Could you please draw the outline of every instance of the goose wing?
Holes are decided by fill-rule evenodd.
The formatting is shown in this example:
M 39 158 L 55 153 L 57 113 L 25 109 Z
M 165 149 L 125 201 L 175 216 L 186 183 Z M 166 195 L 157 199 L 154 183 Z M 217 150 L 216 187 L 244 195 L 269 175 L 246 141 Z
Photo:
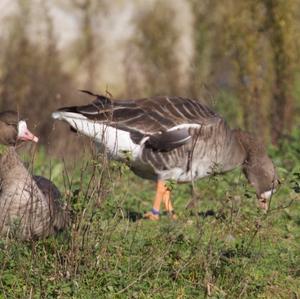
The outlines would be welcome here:
M 84 91 L 89 94 L 95 96 L 94 101 L 88 105 L 80 106 L 65 107 L 57 110 L 61 112 L 69 112 L 79 114 L 90 120 L 103 123 L 131 133 L 129 134 L 134 143 L 138 143 L 145 142 L 146 145 L 158 150 L 171 150 L 188 142 L 192 137 L 190 132 L 192 128 L 203 128 L 207 126 L 213 126 L 220 122 L 222 118 L 209 108 L 198 101 L 186 98 L 161 96 L 141 99 L 117 100 L 112 100 L 106 96 L 97 95 Z

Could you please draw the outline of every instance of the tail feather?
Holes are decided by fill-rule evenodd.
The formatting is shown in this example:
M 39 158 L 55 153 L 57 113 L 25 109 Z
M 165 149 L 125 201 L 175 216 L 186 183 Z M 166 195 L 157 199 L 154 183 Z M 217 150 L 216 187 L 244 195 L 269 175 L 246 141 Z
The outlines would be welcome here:
M 113 106 L 112 100 L 105 96 L 95 94 L 89 91 L 85 90 L 79 90 L 82 92 L 96 97 L 93 102 L 89 104 L 81 106 L 69 106 L 60 108 L 55 112 L 51 115 L 55 119 L 59 119 L 57 112 L 68 112 L 80 114 L 89 118 L 93 118 L 98 115 L 103 114 L 104 114 L 104 118 L 107 118 L 108 114 L 110 114 Z
M 88 94 L 92 96 L 98 97 L 101 95 L 95 94 L 93 92 L 86 90 L 84 90 L 80 89 L 79 91 L 83 93 L 84 93 Z
M 85 106 L 80 107 L 80 108 L 92 105 L 98 106 L 102 108 L 113 105 L 112 104 L 112 100 L 109 98 L 103 95 L 95 94 L 90 91 L 86 90 L 81 90 L 79 91 L 95 97 L 97 98 L 90 104 Z

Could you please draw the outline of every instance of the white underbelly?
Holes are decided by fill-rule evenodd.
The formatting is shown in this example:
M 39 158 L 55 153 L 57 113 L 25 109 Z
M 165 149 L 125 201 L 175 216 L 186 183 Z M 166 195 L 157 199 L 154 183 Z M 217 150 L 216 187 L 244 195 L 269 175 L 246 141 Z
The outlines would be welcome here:
M 203 178 L 212 175 L 213 173 L 217 173 L 221 171 L 220 167 L 218 167 L 216 163 L 208 159 L 206 160 L 202 160 L 195 165 L 191 166 L 188 172 L 185 168 L 175 167 L 171 169 L 167 170 L 161 171 L 158 173 L 158 177 L 163 180 L 174 180 L 178 182 L 188 182 Z

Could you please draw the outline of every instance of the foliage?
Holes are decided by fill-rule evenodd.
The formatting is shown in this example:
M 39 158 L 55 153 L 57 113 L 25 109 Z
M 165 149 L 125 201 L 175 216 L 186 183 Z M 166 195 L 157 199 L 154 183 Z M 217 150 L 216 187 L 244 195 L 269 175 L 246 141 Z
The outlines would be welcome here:
M 146 3 L 138 2 L 132 6 L 119 2 L 88 0 L 43 1 L 37 4 L 31 0 L 15 0 L 16 8 L 10 16 L 1 20 L 0 79 L 0 108 L 18 110 L 37 126 L 37 134 L 41 136 L 41 141 L 48 147 L 48 136 L 52 129 L 49 119 L 51 112 L 60 106 L 87 102 L 87 98 L 76 94 L 76 89 L 93 89 L 98 93 L 110 92 L 115 97 L 142 97 L 160 94 L 185 96 L 201 98 L 210 105 L 216 104 L 219 113 L 227 117 L 228 121 L 256 134 L 264 140 L 271 140 L 275 145 L 281 137 L 298 125 L 299 98 L 297 93 L 299 65 L 298 31 L 300 6 L 298 1 L 289 0 L 201 1 L 187 0 L 178 2 L 153 0 Z M 77 34 L 63 48 L 57 31 L 61 30 L 55 22 L 54 12 L 64 15 L 75 23 L 74 30 Z M 122 24 L 122 9 L 132 11 L 126 15 L 128 28 L 117 28 Z M 120 82 L 113 82 L 113 89 L 103 90 L 114 77 L 119 78 Z M 115 50 L 109 48 L 115 39 L 120 41 Z M 58 143 L 57 152 L 66 152 L 66 148 Z M 59 128 L 59 137 L 67 134 Z M 114 74 L 106 74 L 108 69 Z
M 282 149 L 271 147 L 270 152 L 277 166 L 282 185 L 272 200 L 269 212 L 265 215 L 256 208 L 255 192 L 247 183 L 240 170 L 196 182 L 194 193 L 196 204 L 192 210 L 185 208 L 191 196 L 190 185 L 172 185 L 173 198 L 179 219 L 175 222 L 163 215 L 160 222 L 149 222 L 140 219 L 143 212 L 149 210 L 154 192 L 154 183 L 137 178 L 122 164 L 109 162 L 101 155 L 91 161 L 89 156 L 76 163 L 77 168 L 64 165 L 60 162 L 53 160 L 49 164 L 45 163 L 45 153 L 41 152 L 35 157 L 34 168 L 35 173 L 44 175 L 52 173 L 52 178 L 60 188 L 73 213 L 72 225 L 67 231 L 45 240 L 22 243 L 13 239 L 2 239 L 0 243 L 0 280 L 1 298 L 193 298 L 203 298 L 207 296 L 214 298 L 290 298 L 299 296 L 300 288 L 299 247 L 300 227 L 299 174 L 300 170 L 298 132 L 295 132 L 294 139 L 282 143 Z
M 119 94 L 132 97 L 159 94 L 171 94 L 206 98 L 234 126 L 240 126 L 254 131 L 264 139 L 268 139 L 276 126 L 275 146 L 270 146 L 269 151 L 277 167 L 281 183 L 280 188 L 271 200 L 271 208 L 265 216 L 256 207 L 255 192 L 246 182 L 240 170 L 202 180 L 192 185 L 179 185 L 169 182 L 179 219 L 173 222 L 164 214 L 160 222 L 141 221 L 142 214 L 150 208 L 154 190 L 153 183 L 135 177 L 126 166 L 108 160 L 101 155 L 97 157 L 80 150 L 83 138 L 58 129 L 53 132 L 49 119 L 50 113 L 59 106 L 87 102 L 90 98 L 76 98 L 72 92 L 79 81 L 88 87 L 94 88 L 103 62 L 102 42 L 114 34 L 109 30 L 101 37 L 99 18 L 104 24 L 115 11 L 109 6 L 120 2 L 88 0 L 58 1 L 70 13 L 78 16 L 79 37 L 71 42 L 72 50 L 66 55 L 58 46 L 52 17 L 45 1 L 33 4 L 31 0 L 18 0 L 16 13 L 3 24 L 6 34 L 1 36 L 0 64 L 0 109 L 17 109 L 35 124 L 47 149 L 36 151 L 35 147 L 25 159 L 33 163 L 34 172 L 51 178 L 60 187 L 64 200 L 72 211 L 72 224 L 68 230 L 48 239 L 23 243 L 8 237 L 0 239 L 0 298 L 206 298 L 298 298 L 300 294 L 300 258 L 299 254 L 300 218 L 299 190 L 300 186 L 299 73 L 299 65 L 296 28 L 299 23 L 299 2 L 290 0 L 226 1 L 179 1 L 183 5 L 188 5 L 192 20 L 192 56 L 179 49 L 180 38 L 187 33 L 179 30 L 185 19 L 178 19 L 178 7 L 171 1 L 151 1 L 141 9 L 139 0 L 131 22 L 133 33 L 123 46 L 130 59 L 124 59 L 125 87 L 120 87 Z M 43 43 L 32 34 L 33 8 L 42 5 Z M 49 149 L 61 153 L 67 160 L 60 160 L 48 155 Z M 179 70 L 182 59 L 192 66 L 185 74 Z M 110 60 L 114 73 L 121 71 L 121 66 Z M 47 144 L 47 137 L 51 131 L 54 142 Z M 189 89 L 180 84 L 187 78 Z
M 19 1 L 17 13 L 12 16 L 5 29 L 10 33 L 2 43 L 3 50 L 3 54 L 0 59 L 0 65 L 2 72 L 0 78 L 0 107 L 1 111 L 11 109 L 19 112 L 21 117 L 26 119 L 30 117 L 30 123 L 37 125 L 40 136 L 40 141 L 46 143 L 48 140 L 47 136 L 52 128 L 49 125 L 49 114 L 56 108 L 57 102 L 61 97 L 65 98 L 68 90 L 71 86 L 71 79 L 61 68 L 59 56 L 56 46 L 56 42 L 53 30 L 53 23 L 46 6 L 42 8 L 46 30 L 45 31 L 45 43 L 36 44 L 30 38 L 31 33 L 32 15 L 31 6 L 29 1 Z
M 176 46 L 179 38 L 178 33 L 175 28 L 173 20 L 175 16 L 174 10 L 164 2 L 159 2 L 150 10 L 146 10 L 136 17 L 137 29 L 137 35 L 133 41 L 141 52 L 142 54 L 140 63 L 143 65 L 143 72 L 147 83 L 146 90 L 146 94 L 150 94 L 154 88 L 156 94 L 168 93 L 169 94 L 175 94 L 179 92 L 178 87 L 179 82 L 178 65 L 178 56 L 176 52 Z

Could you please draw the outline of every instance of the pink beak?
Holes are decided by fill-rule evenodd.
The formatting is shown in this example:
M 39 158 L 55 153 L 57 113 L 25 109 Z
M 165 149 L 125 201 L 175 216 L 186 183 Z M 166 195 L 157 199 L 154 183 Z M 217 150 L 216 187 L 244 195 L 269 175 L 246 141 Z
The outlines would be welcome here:
M 24 141 L 32 141 L 36 143 L 38 142 L 39 138 L 37 137 L 33 134 L 26 128 L 23 134 L 21 136 L 20 135 L 18 139 Z

